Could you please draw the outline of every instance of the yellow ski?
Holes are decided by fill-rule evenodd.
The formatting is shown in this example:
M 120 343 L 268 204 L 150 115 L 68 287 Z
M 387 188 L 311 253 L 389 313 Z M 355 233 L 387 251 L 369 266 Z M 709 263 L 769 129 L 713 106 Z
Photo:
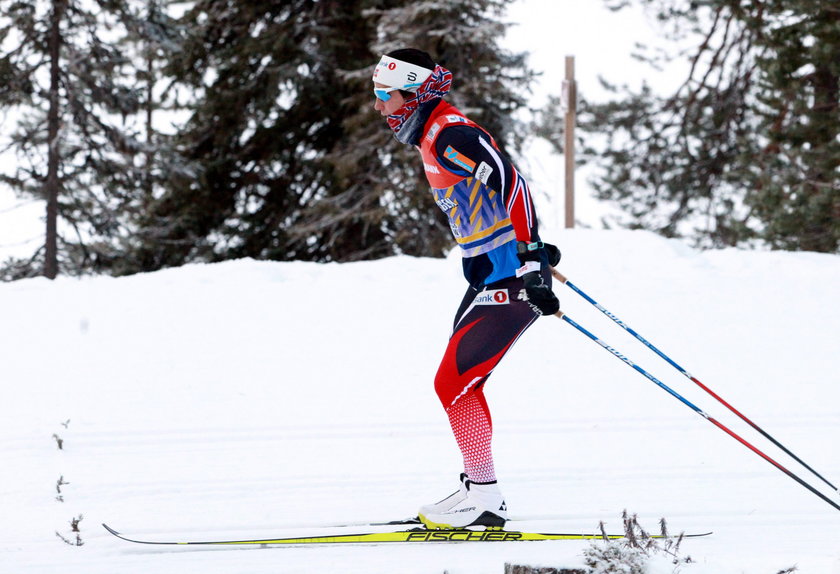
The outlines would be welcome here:
M 426 530 L 421 528 L 388 532 L 369 532 L 346 534 L 335 534 L 281 538 L 201 541 L 156 541 L 131 539 L 104 524 L 104 528 L 116 537 L 132 543 L 162 545 L 311 545 L 338 544 L 428 543 L 446 543 L 535 541 L 558 540 L 591 540 L 604 538 L 603 534 L 569 533 L 544 533 L 498 530 L 473 531 L 469 530 Z M 624 538 L 623 534 L 609 534 L 607 538 L 616 539 Z M 712 533 L 684 535 L 688 537 L 704 536 Z M 656 539 L 663 536 L 651 536 Z

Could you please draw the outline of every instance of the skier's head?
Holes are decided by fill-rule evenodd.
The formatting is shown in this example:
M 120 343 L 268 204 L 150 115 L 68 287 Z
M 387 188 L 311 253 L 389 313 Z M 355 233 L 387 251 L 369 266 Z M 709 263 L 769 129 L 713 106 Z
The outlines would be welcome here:
M 453 75 L 444 68 L 436 64 L 429 54 L 421 50 L 413 48 L 404 48 L 389 52 L 382 56 L 373 73 L 374 93 L 376 98 L 374 107 L 382 115 L 387 117 L 389 125 L 400 140 L 399 132 L 418 106 L 428 101 L 441 98 L 449 91 Z
M 435 63 L 428 53 L 414 48 L 406 48 L 392 51 L 382 56 L 373 73 L 373 82 L 381 87 L 374 89 L 376 97 L 383 101 L 388 101 L 395 90 L 403 91 L 403 97 L 408 98 L 419 89 L 432 73 L 435 68 Z

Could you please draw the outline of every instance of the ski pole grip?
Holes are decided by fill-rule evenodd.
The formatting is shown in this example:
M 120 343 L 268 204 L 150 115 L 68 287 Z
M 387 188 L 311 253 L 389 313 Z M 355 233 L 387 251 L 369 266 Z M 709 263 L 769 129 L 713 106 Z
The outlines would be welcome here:
M 551 273 L 553 277 L 559 281 L 564 284 L 568 281 L 566 277 L 555 268 L 551 266 Z
M 550 266 L 551 273 L 553 277 L 562 283 L 566 284 L 567 278 L 560 273 L 554 266 Z M 559 311 L 554 315 L 561 319 L 562 319 L 565 313 L 561 310 L 557 310 Z

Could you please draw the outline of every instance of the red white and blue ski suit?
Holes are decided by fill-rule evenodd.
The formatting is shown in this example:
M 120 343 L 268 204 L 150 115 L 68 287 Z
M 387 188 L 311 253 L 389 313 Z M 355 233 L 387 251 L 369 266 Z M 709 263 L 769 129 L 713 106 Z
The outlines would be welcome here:
M 455 316 L 453 331 L 435 379 L 435 389 L 449 417 L 453 432 L 464 457 L 465 471 L 472 482 L 492 482 L 495 476 L 491 451 L 492 422 L 483 390 L 484 383 L 505 354 L 538 316 L 527 303 L 517 298 L 524 284 L 515 274 L 521 264 L 517 256 L 517 240 L 529 243 L 539 241 L 536 217 L 528 184 L 486 131 L 463 115 L 458 109 L 441 99 L 425 104 L 428 117 L 424 124 L 419 145 L 426 175 L 437 205 L 447 215 L 454 237 L 462 252 L 464 274 L 470 285 Z M 543 273 L 544 281 L 550 285 L 550 275 Z

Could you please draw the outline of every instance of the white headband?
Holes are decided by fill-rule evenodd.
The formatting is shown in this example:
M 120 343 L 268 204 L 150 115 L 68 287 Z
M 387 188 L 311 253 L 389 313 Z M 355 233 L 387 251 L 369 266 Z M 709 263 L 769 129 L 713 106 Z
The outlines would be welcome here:
M 415 92 L 426 80 L 432 74 L 432 70 L 413 64 L 402 61 L 383 55 L 376 67 L 373 74 L 373 81 L 387 86 L 411 92 Z

